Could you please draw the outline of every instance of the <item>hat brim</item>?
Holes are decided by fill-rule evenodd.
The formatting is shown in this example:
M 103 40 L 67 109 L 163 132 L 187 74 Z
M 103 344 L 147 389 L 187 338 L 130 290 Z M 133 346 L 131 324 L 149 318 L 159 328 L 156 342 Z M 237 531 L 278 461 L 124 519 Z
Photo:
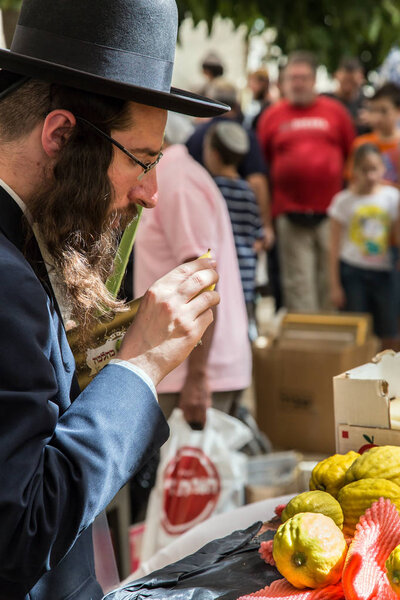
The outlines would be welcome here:
M 177 88 L 171 88 L 169 93 L 131 85 L 118 81 L 109 79 L 89 73 L 16 53 L 6 49 L 0 49 L 0 68 L 23 75 L 99 94 L 128 100 L 196 117 L 211 117 L 219 115 L 230 110 L 229 106 L 205 97 Z

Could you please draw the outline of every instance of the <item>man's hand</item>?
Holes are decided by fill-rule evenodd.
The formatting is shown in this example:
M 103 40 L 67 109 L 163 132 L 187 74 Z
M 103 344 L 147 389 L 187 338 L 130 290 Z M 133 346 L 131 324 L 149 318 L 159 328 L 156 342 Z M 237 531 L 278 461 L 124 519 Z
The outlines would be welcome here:
M 219 303 L 219 294 L 215 291 L 200 292 L 218 281 L 218 275 L 215 269 L 217 263 L 212 259 L 198 259 L 179 266 L 153 284 L 143 297 L 140 307 L 134 321 L 126 333 L 120 350 L 117 357 L 123 360 L 128 360 L 144 370 L 151 378 L 156 386 L 165 376 L 185 359 L 200 340 L 213 319 L 212 307 Z
M 179 402 L 179 406 L 183 411 L 184 417 L 189 424 L 197 424 L 203 428 L 204 428 L 206 421 L 206 410 L 212 406 L 212 396 L 206 375 L 202 375 L 194 376 L 189 374 L 182 389 Z

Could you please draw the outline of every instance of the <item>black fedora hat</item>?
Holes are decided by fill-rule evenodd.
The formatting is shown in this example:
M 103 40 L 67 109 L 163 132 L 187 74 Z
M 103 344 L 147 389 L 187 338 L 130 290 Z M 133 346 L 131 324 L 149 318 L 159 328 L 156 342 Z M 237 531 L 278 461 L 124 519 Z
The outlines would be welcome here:
M 230 109 L 226 105 L 186 91 L 171 87 L 171 82 L 177 33 L 177 9 L 175 0 L 24 0 L 19 19 L 10 50 L 0 50 L 0 68 L 27 77 L 41 79 L 96 93 L 129 100 L 194 116 L 214 116 Z

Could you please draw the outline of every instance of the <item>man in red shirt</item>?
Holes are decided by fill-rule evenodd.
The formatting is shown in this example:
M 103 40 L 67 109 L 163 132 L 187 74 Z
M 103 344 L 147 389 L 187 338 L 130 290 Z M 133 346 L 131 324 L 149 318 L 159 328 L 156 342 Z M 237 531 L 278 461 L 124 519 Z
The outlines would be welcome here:
M 314 311 L 329 308 L 329 291 L 327 271 L 328 229 L 327 209 L 333 197 L 343 186 L 343 170 L 355 133 L 352 122 L 345 108 L 336 100 L 316 94 L 315 87 L 317 65 L 314 56 L 307 52 L 297 52 L 290 55 L 283 77 L 283 90 L 285 98 L 264 112 L 259 119 L 258 134 L 270 171 L 273 204 L 272 209 L 276 222 L 284 304 L 291 311 Z

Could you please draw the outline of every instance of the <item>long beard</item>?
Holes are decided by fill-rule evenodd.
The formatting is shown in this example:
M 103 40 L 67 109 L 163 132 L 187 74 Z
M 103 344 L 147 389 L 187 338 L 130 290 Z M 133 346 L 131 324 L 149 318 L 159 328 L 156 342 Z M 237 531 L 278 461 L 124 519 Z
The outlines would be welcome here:
M 106 290 L 105 283 L 113 271 L 114 259 L 122 232 L 137 214 L 136 205 L 131 205 L 128 209 L 111 211 L 112 195 L 111 190 L 100 200 L 89 195 L 82 198 L 77 194 L 71 194 L 71 200 L 62 188 L 57 193 L 57 186 L 46 184 L 35 195 L 29 204 L 33 219 L 37 224 L 43 241 L 51 257 L 57 277 L 65 294 L 64 303 L 68 308 L 71 319 L 79 325 L 82 331 L 82 340 L 89 337 L 90 326 L 103 314 L 124 310 L 124 303 L 113 299 Z

